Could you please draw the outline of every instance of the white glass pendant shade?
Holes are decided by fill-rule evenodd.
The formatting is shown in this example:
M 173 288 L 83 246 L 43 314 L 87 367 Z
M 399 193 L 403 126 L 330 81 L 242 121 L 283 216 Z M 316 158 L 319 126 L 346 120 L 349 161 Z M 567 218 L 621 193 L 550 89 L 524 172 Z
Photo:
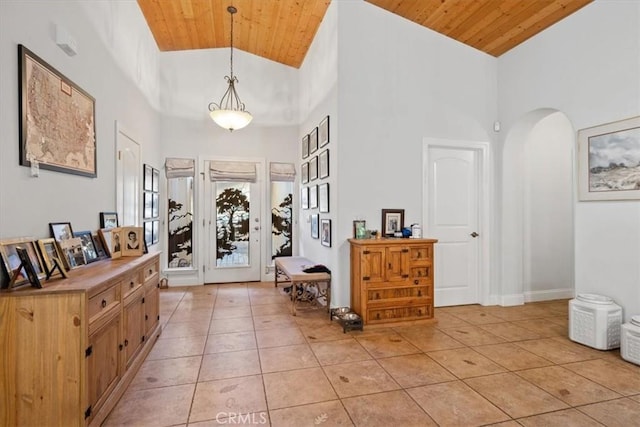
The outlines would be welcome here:
M 245 111 L 221 109 L 218 109 L 210 111 L 210 115 L 214 122 L 223 128 L 231 131 L 244 128 L 250 123 L 253 118 L 251 114 Z

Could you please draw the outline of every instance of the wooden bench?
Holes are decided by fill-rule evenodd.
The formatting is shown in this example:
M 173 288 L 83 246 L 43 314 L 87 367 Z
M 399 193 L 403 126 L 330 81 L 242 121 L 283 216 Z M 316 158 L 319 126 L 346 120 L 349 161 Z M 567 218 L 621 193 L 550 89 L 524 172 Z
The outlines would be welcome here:
M 288 280 L 284 283 L 291 283 L 292 287 L 291 291 L 292 309 L 292 314 L 296 316 L 296 306 L 297 302 L 310 300 L 312 295 L 317 303 L 319 297 L 326 297 L 327 309 L 330 313 L 331 281 L 331 274 L 326 272 L 310 273 L 305 273 L 303 270 L 316 264 L 304 257 L 277 257 L 275 260 L 275 286 L 278 287 L 278 278 L 279 274 L 283 274 Z M 297 287 L 302 286 L 302 294 L 298 296 Z M 309 291 L 314 287 L 317 292 L 315 295 Z M 321 288 L 320 283 L 326 283 L 326 287 Z

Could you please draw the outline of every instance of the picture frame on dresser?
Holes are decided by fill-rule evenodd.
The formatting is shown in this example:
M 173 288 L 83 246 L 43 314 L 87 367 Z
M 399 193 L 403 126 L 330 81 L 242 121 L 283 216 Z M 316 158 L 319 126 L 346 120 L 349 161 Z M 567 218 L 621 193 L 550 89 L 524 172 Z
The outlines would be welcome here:
M 118 216 L 117 212 L 100 212 L 100 229 L 106 229 L 115 228 L 119 226 Z
M 54 259 L 58 259 L 59 262 L 62 262 L 63 256 L 59 247 L 55 239 L 53 238 L 46 238 L 37 240 L 37 244 L 40 251 L 40 254 L 45 267 L 46 267 L 47 271 L 51 271 L 55 266 Z
M 86 231 L 74 232 L 74 237 L 80 238 L 82 243 L 82 249 L 87 264 L 99 260 L 98 252 L 95 245 L 92 235 L 91 231 Z
M 122 227 L 120 233 L 122 241 L 122 256 L 141 256 L 144 252 L 144 233 L 142 227 Z
M 21 286 L 29 283 L 29 278 L 28 273 L 24 267 L 17 270 L 21 265 L 22 261 L 18 252 L 18 248 L 24 249 L 28 255 L 35 274 L 40 279 L 45 279 L 47 270 L 44 263 L 41 258 L 38 250 L 36 241 L 29 237 L 0 240 L 0 257 L 2 261 L 3 268 L 6 274 L 5 278 L 2 282 L 2 288 L 8 288 L 11 280 L 15 274 L 16 278 L 12 286 Z
M 50 236 L 54 238 L 57 241 L 61 241 L 69 239 L 74 237 L 72 228 L 70 222 L 51 222 L 49 224 L 50 232 Z
M 382 235 L 385 236 L 390 237 L 394 236 L 395 232 L 400 232 L 404 226 L 404 209 L 382 209 Z

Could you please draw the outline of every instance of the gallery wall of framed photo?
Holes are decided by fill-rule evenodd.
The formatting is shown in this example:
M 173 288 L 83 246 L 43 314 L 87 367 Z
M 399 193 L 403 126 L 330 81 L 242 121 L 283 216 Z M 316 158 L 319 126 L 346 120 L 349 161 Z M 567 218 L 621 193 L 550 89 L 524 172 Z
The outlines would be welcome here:
M 302 210 L 310 210 L 311 225 L 310 236 L 314 239 L 319 239 L 324 246 L 331 247 L 331 220 L 321 215 L 330 213 L 330 184 L 327 179 L 331 176 L 330 161 L 330 118 L 327 114 L 308 134 L 304 135 L 301 141 L 302 147 L 302 153 L 300 197 Z M 322 226 L 322 232 L 319 231 Z
M 159 183 L 160 177 L 159 170 L 148 164 L 144 164 L 143 187 L 143 211 L 144 233 L 144 241 L 148 247 L 159 242 L 159 218 L 160 214 Z

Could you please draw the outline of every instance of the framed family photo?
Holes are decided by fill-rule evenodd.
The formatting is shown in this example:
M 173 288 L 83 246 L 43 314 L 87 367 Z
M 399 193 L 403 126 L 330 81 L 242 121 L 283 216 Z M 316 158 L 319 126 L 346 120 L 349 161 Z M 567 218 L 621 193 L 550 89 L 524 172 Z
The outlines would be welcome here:
M 324 246 L 331 247 L 331 220 L 329 219 L 322 219 L 321 222 L 320 226 L 321 232 L 321 244 Z
M 17 286 L 29 283 L 32 271 L 28 271 L 24 266 L 18 271 L 23 261 L 25 253 L 28 256 L 33 272 L 38 279 L 42 279 L 46 277 L 46 268 L 42 260 L 39 255 L 36 245 L 36 241 L 30 238 L 17 238 L 15 239 L 9 239 L 0 241 L 0 256 L 5 270 L 8 276 L 8 281 L 1 286 L 4 288 L 8 287 L 9 282 L 14 275 L 16 279 L 13 285 Z M 18 249 L 20 249 L 21 255 Z
M 382 235 L 388 237 L 393 236 L 395 232 L 401 231 L 404 226 L 404 209 L 382 209 Z
M 117 212 L 100 212 L 100 229 L 106 229 L 115 228 L 119 226 L 118 220 L 118 216 Z
M 617 200 L 640 200 L 640 116 L 584 129 L 578 131 L 578 188 L 580 201 Z

